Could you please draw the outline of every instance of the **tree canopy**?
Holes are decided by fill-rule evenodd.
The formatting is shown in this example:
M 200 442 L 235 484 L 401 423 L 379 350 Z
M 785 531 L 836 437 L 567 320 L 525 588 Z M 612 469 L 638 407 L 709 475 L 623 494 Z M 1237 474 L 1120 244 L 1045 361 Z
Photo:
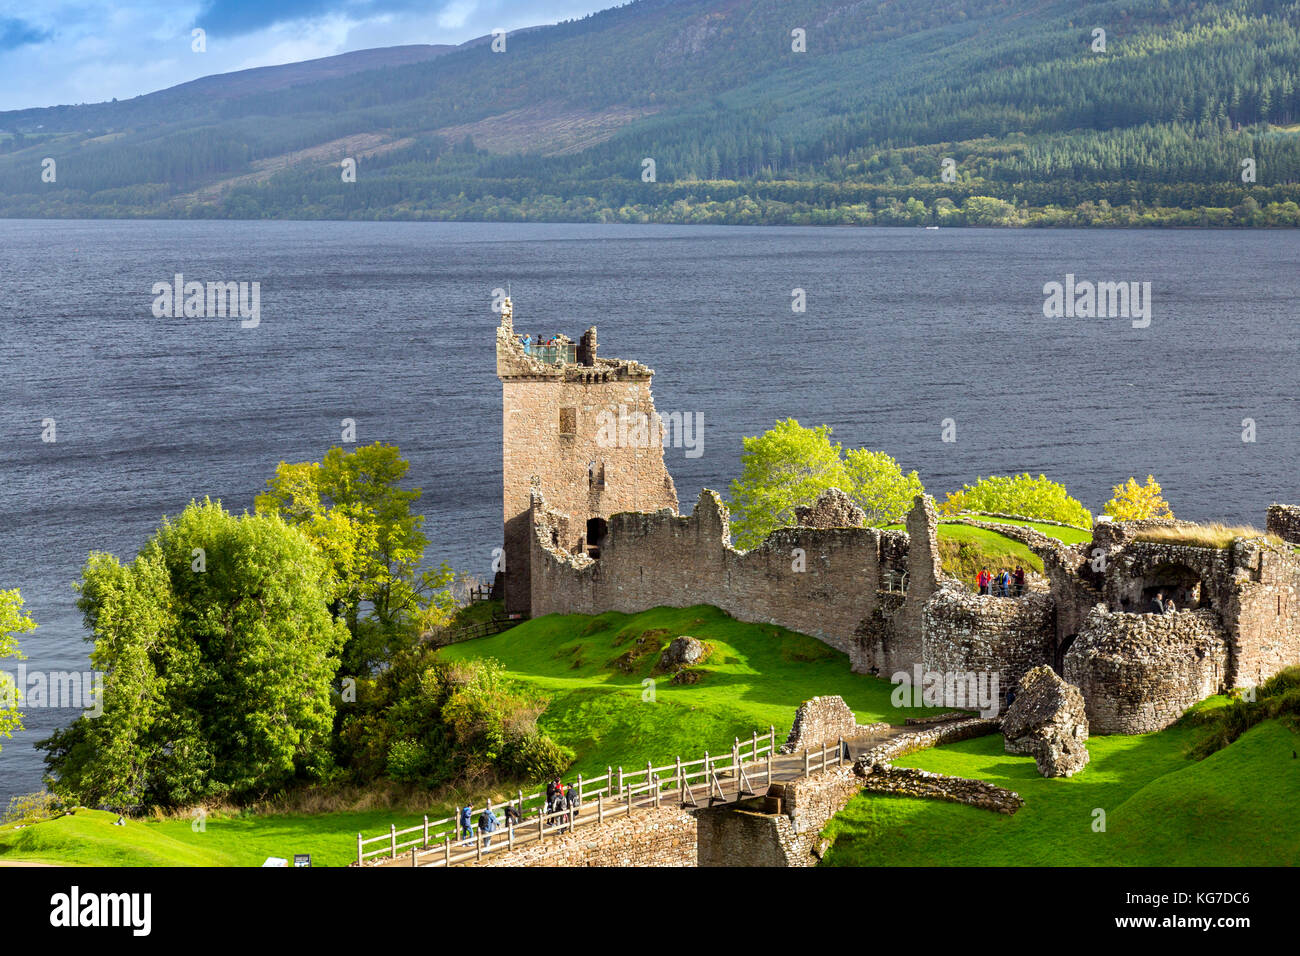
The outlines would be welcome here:
M 1139 484 L 1135 478 L 1131 477 L 1124 483 L 1114 486 L 1112 499 L 1103 505 L 1103 512 L 1117 521 L 1126 521 L 1165 518 L 1174 518 L 1172 508 L 1162 495 L 1162 489 L 1151 474 L 1147 476 L 1146 484 Z
M 260 795 L 296 778 L 321 779 L 330 769 L 329 741 L 334 715 L 330 690 L 347 630 L 330 616 L 331 569 L 309 538 L 276 515 L 233 515 L 207 499 L 164 521 L 131 563 L 107 553 L 92 552 L 81 574 L 78 603 L 94 644 L 90 664 L 104 675 L 103 715 L 94 720 L 84 716 L 43 742 L 53 791 L 87 803 L 126 808 L 183 805 L 207 799 Z
M 868 524 L 885 525 L 902 517 L 923 488 L 915 470 L 905 475 L 896 461 L 885 453 L 853 448 L 846 453 L 840 444 L 830 442 L 831 427 L 806 428 L 793 419 L 781 420 L 761 436 L 742 439 L 742 476 L 731 483 L 732 534 L 737 548 L 755 548 L 774 529 L 795 524 L 794 508 L 812 504 L 823 491 L 837 486 L 865 510 Z
M 939 511 L 949 515 L 965 512 L 977 512 L 1012 515 L 1028 519 L 1042 519 L 1087 528 L 1092 526 L 1092 515 L 1082 504 L 1069 495 L 1064 485 L 1051 481 L 1041 474 L 1036 478 L 1025 473 L 1012 476 L 990 476 L 980 478 L 975 485 L 964 485 L 960 490 L 949 493 L 945 501 L 940 504 Z
M 20 660 L 24 658 L 16 636 L 34 629 L 37 625 L 22 609 L 24 604 L 18 589 L 0 591 L 0 662 L 10 659 Z M 0 668 L 0 737 L 11 738 L 13 731 L 22 729 L 20 707 L 22 691 L 8 672 Z
M 343 653 L 343 673 L 367 674 L 401 647 L 408 647 L 418 632 L 447 623 L 455 605 L 448 588 L 455 574 L 446 563 L 430 570 L 422 567 L 428 540 L 422 530 L 423 516 L 411 510 L 423 491 L 400 486 L 410 467 L 396 446 L 377 443 L 350 451 L 338 446 L 328 449 L 321 462 L 280 463 L 266 493 L 256 496 L 258 514 L 277 514 L 304 532 L 328 558 L 332 572 L 331 608 L 346 621 L 350 637 Z

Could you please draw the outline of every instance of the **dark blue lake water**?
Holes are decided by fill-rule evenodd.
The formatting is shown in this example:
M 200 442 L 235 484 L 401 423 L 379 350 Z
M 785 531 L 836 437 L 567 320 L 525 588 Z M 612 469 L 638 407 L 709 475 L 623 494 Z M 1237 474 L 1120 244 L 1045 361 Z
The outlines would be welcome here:
M 495 376 L 492 289 L 512 283 L 518 330 L 572 336 L 598 323 L 602 355 L 635 357 L 655 369 L 659 411 L 703 413 L 704 455 L 670 449 L 667 459 L 686 509 L 704 486 L 723 490 L 737 473 L 741 440 L 785 417 L 832 426 L 836 440 L 888 451 L 938 496 L 985 473 L 1045 472 L 1095 511 L 1129 475 L 1156 474 L 1180 517 L 1261 523 L 1271 501 L 1299 501 L 1297 363 L 1300 233 L 731 228 L 473 224 L 193 222 L 8 222 L 0 226 L 0 589 L 19 588 L 40 628 L 22 641 L 30 671 L 84 669 L 88 650 L 71 586 L 90 549 L 132 556 L 162 516 L 208 494 L 236 512 L 248 509 L 279 461 L 317 459 L 353 417 L 359 441 L 399 444 L 423 495 L 432 559 L 486 575 L 500 537 L 500 386 Z M 152 287 L 180 272 L 188 279 L 261 282 L 261 323 L 245 330 L 237 319 L 155 319 Z M 1047 319 L 1042 287 L 1067 275 L 1093 281 L 1150 281 L 1152 323 L 1139 330 L 1127 318 Z M 0 800 L 39 788 L 42 764 L 31 743 L 73 718 L 71 710 L 27 709 L 26 726 L 0 750 Z M 807 312 L 790 310 L 795 287 L 806 290 Z M 945 418 L 956 420 L 957 442 L 940 441 Z M 1245 418 L 1256 422 L 1257 442 L 1241 441 Z M 44 419 L 56 420 L 56 442 L 42 442 Z

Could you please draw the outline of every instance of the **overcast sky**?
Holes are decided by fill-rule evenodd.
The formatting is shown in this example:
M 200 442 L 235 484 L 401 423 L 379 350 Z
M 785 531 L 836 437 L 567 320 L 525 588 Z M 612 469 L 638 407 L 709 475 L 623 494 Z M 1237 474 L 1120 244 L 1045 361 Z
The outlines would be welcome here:
M 0 0 L 0 110 L 125 99 L 211 74 L 298 61 L 367 48 L 422 43 L 458 43 L 501 29 L 509 30 L 575 18 L 619 4 L 619 0 L 327 0 L 41 0 Z M 197 27 L 206 32 L 206 53 L 192 52 L 192 30 Z

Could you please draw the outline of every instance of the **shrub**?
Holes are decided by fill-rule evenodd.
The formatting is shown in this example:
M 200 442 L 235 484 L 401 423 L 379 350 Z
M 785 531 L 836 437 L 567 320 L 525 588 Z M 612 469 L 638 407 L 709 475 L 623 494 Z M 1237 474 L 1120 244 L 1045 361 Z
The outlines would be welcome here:
M 1131 521 L 1153 519 L 1173 519 L 1172 509 L 1162 495 L 1162 487 L 1149 474 L 1145 485 L 1139 485 L 1135 479 L 1131 477 L 1123 484 L 1114 486 L 1112 490 L 1113 496 L 1103 507 L 1103 512 L 1117 521 Z
M 1014 515 L 1028 519 L 1045 519 L 1084 528 L 1092 527 L 1092 515 L 1081 503 L 1069 496 L 1064 485 L 1049 480 L 1042 474 L 1035 478 L 1026 473 L 1013 476 L 992 476 L 980 478 L 975 485 L 964 485 L 962 489 L 950 493 L 938 509 L 944 514 L 953 515 L 965 512 L 981 512 Z

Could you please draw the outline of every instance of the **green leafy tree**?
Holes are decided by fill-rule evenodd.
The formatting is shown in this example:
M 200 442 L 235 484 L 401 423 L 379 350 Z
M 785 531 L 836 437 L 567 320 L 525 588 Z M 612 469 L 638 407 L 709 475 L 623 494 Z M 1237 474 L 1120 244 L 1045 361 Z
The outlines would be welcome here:
M 846 491 L 866 514 L 866 524 L 873 526 L 889 524 L 904 516 L 912 506 L 916 496 L 925 492 L 916 470 L 904 475 L 897 461 L 886 453 L 853 448 L 845 453 Z
M 1081 503 L 1069 496 L 1065 487 L 1040 475 L 1036 479 L 1026 473 L 1013 476 L 992 476 L 980 478 L 975 485 L 965 485 L 959 491 L 951 492 L 940 506 L 940 511 L 949 515 L 967 512 L 1007 514 L 1029 519 L 1044 519 L 1086 528 L 1092 525 L 1092 516 Z
M 35 622 L 22 611 L 23 601 L 17 589 L 0 591 L 0 662 L 9 659 L 20 660 L 24 657 L 19 647 L 17 635 L 33 630 L 36 626 Z M 0 670 L 0 737 L 11 738 L 13 731 L 22 729 L 21 714 L 18 708 L 21 702 L 21 690 L 7 670 Z
M 93 639 L 92 666 L 105 674 L 102 716 L 84 717 L 42 742 L 54 792 L 88 803 L 127 807 L 179 806 L 211 798 L 237 798 L 274 792 L 295 778 L 321 779 L 330 771 L 329 744 L 334 715 L 330 694 L 346 629 L 328 613 L 331 569 L 308 537 L 276 516 L 231 516 L 217 503 L 190 504 L 176 519 L 165 519 L 132 562 L 125 564 L 109 553 L 92 552 L 83 570 L 78 605 Z
M 270 490 L 255 499 L 258 514 L 278 514 L 305 532 L 329 559 L 333 572 L 332 610 L 346 622 L 350 637 L 343 653 L 342 672 L 363 675 L 390 658 L 396 649 L 409 646 L 420 632 L 448 623 L 456 605 L 449 588 L 455 573 L 445 563 L 434 569 L 421 568 L 428 540 L 422 531 L 423 516 L 411 510 L 423 491 L 400 487 L 410 467 L 396 446 L 377 443 L 348 451 L 336 446 L 329 449 L 321 462 L 281 463 L 268 483 Z
M 845 453 L 840 444 L 830 442 L 831 427 L 806 428 L 793 419 L 782 420 L 761 436 L 743 438 L 742 476 L 731 484 L 732 531 L 737 547 L 754 548 L 773 530 L 795 524 L 794 508 L 813 503 L 823 491 L 838 486 L 866 511 L 868 523 L 878 525 L 895 521 L 908 510 L 915 495 L 924 491 L 915 471 L 905 476 L 893 458 L 883 453 L 859 449 Z

